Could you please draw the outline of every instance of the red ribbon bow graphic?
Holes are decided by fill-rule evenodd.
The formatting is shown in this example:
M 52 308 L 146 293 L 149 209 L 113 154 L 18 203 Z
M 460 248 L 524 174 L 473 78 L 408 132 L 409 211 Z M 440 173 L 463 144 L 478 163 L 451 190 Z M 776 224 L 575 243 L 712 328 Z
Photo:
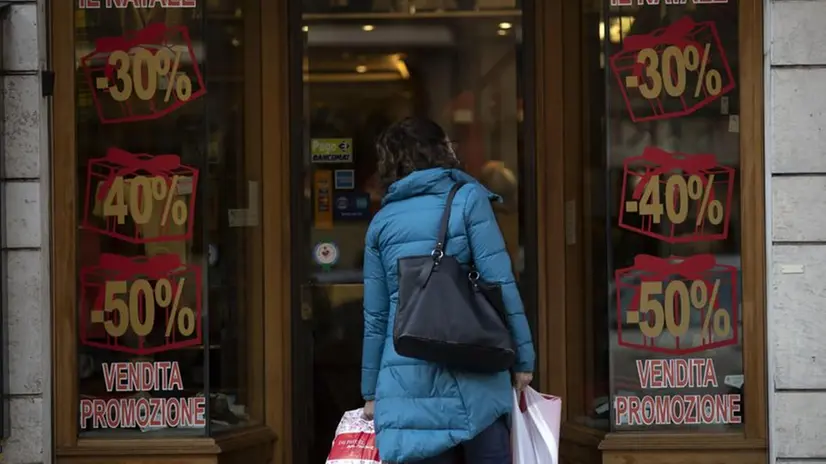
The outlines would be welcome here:
M 178 255 L 172 254 L 165 254 L 147 258 L 131 258 L 113 254 L 105 253 L 101 255 L 99 264 L 103 269 L 114 271 L 119 278 L 130 278 L 138 276 L 144 276 L 148 278 L 160 278 L 168 276 L 170 272 L 179 268 L 183 265 Z
M 98 195 L 99 200 L 105 197 L 116 177 L 129 175 L 141 170 L 151 174 L 166 177 L 166 173 L 181 166 L 180 158 L 178 155 L 168 154 L 163 155 L 133 154 L 121 149 L 112 147 L 107 150 L 104 160 L 113 164 L 120 166 L 120 169 L 111 173 L 99 190 Z
M 140 30 L 130 33 L 125 37 L 106 37 L 100 38 L 95 41 L 95 53 L 110 53 L 116 51 L 128 51 L 132 48 L 142 45 L 150 44 L 157 45 L 161 43 L 169 30 L 164 23 L 153 23 Z
M 652 278 L 648 280 L 664 279 L 671 275 L 680 275 L 687 279 L 699 279 L 703 277 L 703 273 L 713 269 L 717 265 L 715 257 L 711 254 L 703 254 L 684 258 L 678 258 L 674 257 L 666 258 L 662 258 L 650 255 L 639 255 L 635 257 L 633 268 L 651 274 Z
M 666 44 L 674 45 L 683 48 L 689 45 L 697 45 L 696 42 L 688 38 L 689 33 L 699 25 L 691 17 L 685 16 L 667 26 L 655 30 L 647 34 L 638 34 L 626 37 L 623 41 L 623 50 L 628 51 L 633 51 L 656 47 L 657 45 Z
M 703 171 L 717 167 L 717 160 L 715 154 L 702 154 L 678 157 L 671 153 L 656 147 L 646 147 L 639 158 L 656 165 L 656 167 L 649 170 L 641 177 L 640 181 L 636 186 L 633 193 L 633 198 L 639 200 L 648 182 L 653 176 L 663 174 L 677 170 L 681 170 L 691 175 L 698 175 L 704 187 L 707 181 Z

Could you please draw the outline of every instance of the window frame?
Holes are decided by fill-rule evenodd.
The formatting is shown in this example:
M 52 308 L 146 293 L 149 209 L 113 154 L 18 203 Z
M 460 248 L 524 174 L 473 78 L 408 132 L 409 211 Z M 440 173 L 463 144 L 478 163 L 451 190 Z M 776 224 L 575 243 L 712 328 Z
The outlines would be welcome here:
M 564 380 L 543 382 L 543 389 L 563 397 L 562 456 L 574 462 L 588 462 L 602 454 L 602 462 L 660 463 L 668 460 L 660 451 L 683 451 L 686 455 L 696 452 L 694 462 L 717 462 L 721 454 L 709 455 L 708 450 L 726 451 L 734 462 L 753 461 L 756 457 L 765 458 L 768 448 L 767 430 L 766 335 L 766 241 L 764 136 L 763 3 L 759 0 L 740 0 L 738 6 L 740 74 L 737 81 L 740 94 L 740 175 L 742 229 L 741 233 L 743 348 L 744 389 L 748 391 L 744 398 L 743 411 L 747 418 L 742 431 L 727 433 L 679 432 L 604 432 L 567 421 L 584 411 L 586 383 L 589 379 L 588 370 L 593 370 L 592 323 L 581 290 L 590 288 L 584 263 L 587 257 L 583 213 L 585 195 L 583 183 L 586 166 L 580 154 L 588 142 L 582 113 L 586 96 L 581 82 L 585 72 L 581 52 L 584 42 L 582 27 L 583 8 L 600 0 L 550 0 L 545 7 L 553 17 L 547 20 L 548 31 L 561 31 L 547 39 L 549 64 L 539 69 L 538 82 L 561 80 L 563 85 L 552 88 L 544 103 L 547 108 L 558 108 L 560 114 L 545 135 L 546 158 L 552 159 L 544 176 L 552 182 L 563 182 L 563 187 L 550 186 L 550 235 L 556 238 L 547 250 L 547 289 L 559 298 L 555 301 L 541 300 L 546 307 L 545 329 L 555 344 L 541 347 L 548 353 L 559 353 L 548 357 L 547 372 L 564 372 Z M 563 176 L 554 175 L 554 167 L 567 174 Z M 553 63 L 565 62 L 564 71 Z M 550 256 L 565 256 L 562 260 L 551 260 Z
M 50 66 L 56 76 L 50 114 L 51 141 L 50 187 L 51 318 L 53 395 L 52 412 L 56 462 L 86 462 L 90 459 L 118 459 L 122 462 L 144 462 L 147 456 L 164 456 L 171 460 L 193 462 L 217 462 L 237 453 L 250 462 L 270 462 L 278 441 L 284 442 L 277 420 L 281 413 L 273 414 L 271 399 L 283 397 L 281 382 L 273 382 L 269 375 L 270 369 L 262 370 L 271 357 L 281 359 L 281 351 L 270 346 L 269 334 L 278 334 L 280 322 L 267 315 L 279 312 L 272 296 L 279 294 L 280 284 L 272 284 L 277 276 L 268 268 L 263 269 L 263 277 L 254 284 L 262 289 L 254 297 L 263 301 L 246 321 L 264 320 L 264 330 L 255 330 L 246 349 L 250 354 L 246 383 L 258 387 L 251 391 L 251 405 L 264 412 L 263 423 L 210 436 L 133 438 L 111 437 L 79 438 L 78 415 L 79 394 L 77 370 L 78 338 L 77 243 L 79 223 L 77 213 L 76 79 L 74 18 L 76 0 L 54 0 L 46 6 Z M 262 12 L 257 20 L 249 20 L 245 29 L 246 41 L 252 45 L 246 49 L 244 98 L 253 104 L 247 105 L 247 119 L 256 124 L 245 127 L 245 143 L 252 150 L 259 150 L 264 141 L 261 127 L 266 127 L 268 121 L 262 107 L 263 77 L 267 71 L 274 77 L 267 87 L 278 89 L 279 82 L 278 60 L 264 65 L 262 45 L 274 38 L 265 31 L 281 29 L 270 27 L 285 20 L 276 2 L 245 1 Z M 275 192 L 265 187 L 262 196 L 263 213 L 262 224 L 264 237 L 281 227 L 278 217 L 268 213 L 268 206 L 278 202 Z M 274 169 L 272 157 L 262 154 L 263 167 L 252 166 L 248 169 Z M 263 260 L 274 252 L 269 242 L 264 240 Z M 249 266 L 263 268 L 264 264 L 257 262 Z

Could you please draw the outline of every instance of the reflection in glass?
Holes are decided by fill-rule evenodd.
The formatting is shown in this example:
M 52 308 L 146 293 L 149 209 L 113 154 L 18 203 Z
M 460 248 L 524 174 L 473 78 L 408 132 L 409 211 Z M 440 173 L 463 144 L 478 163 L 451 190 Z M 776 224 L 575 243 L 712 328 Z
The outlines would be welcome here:
M 78 216 L 79 331 L 78 366 L 81 436 L 119 437 L 134 434 L 157 437 L 216 433 L 260 421 L 263 410 L 261 371 L 253 341 L 261 339 L 260 232 L 256 219 L 260 179 L 260 153 L 248 149 L 245 133 L 245 61 L 245 15 L 257 17 L 255 9 L 244 9 L 243 1 L 198 2 L 198 8 L 122 8 L 77 9 L 75 13 L 77 114 Z
M 520 181 L 524 153 L 521 3 L 514 1 L 356 1 L 338 2 L 303 0 L 303 13 L 304 153 L 300 161 L 305 189 L 303 209 L 304 229 L 296 235 L 305 250 L 299 255 L 304 277 L 302 315 L 311 314 L 311 345 L 301 349 L 313 353 L 312 385 L 314 406 L 306 414 L 312 423 L 302 424 L 310 442 L 294 448 L 308 450 L 309 456 L 295 456 L 296 462 L 322 462 L 342 412 L 363 405 L 359 390 L 362 332 L 362 268 L 364 236 L 373 214 L 381 207 L 382 192 L 376 173 L 375 137 L 390 123 L 409 115 L 424 115 L 438 122 L 448 133 L 465 169 L 505 200 L 495 210 L 517 273 L 524 273 L 525 216 Z

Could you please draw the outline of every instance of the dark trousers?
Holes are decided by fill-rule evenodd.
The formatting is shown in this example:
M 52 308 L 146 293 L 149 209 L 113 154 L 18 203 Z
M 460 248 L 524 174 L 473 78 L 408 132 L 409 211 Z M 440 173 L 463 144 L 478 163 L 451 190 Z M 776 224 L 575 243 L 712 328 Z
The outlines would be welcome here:
M 472 439 L 457 446 L 440 455 L 409 464 L 512 464 L 512 457 L 510 431 L 505 415 Z

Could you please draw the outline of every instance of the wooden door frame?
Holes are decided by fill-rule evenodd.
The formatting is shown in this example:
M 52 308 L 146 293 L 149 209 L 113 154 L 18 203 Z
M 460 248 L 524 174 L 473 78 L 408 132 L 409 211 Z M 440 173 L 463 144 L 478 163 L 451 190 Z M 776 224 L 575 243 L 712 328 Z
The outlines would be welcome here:
M 566 143 L 565 108 L 565 67 L 559 66 L 567 56 L 564 47 L 566 31 L 564 13 L 565 0 L 536 0 L 534 21 L 536 34 L 535 53 L 535 126 L 536 162 L 538 250 L 539 270 L 538 302 L 539 322 L 536 350 L 541 353 L 542 391 L 562 397 L 564 415 L 568 410 L 568 388 L 566 380 L 569 364 L 569 347 L 566 342 L 567 326 L 570 320 L 566 311 L 569 285 L 566 281 L 569 251 L 566 246 L 566 232 L 565 198 L 566 180 L 565 157 Z
M 262 75 L 269 84 L 262 96 L 263 115 L 264 135 L 264 173 L 278 173 L 273 181 L 264 181 L 265 208 L 263 212 L 264 232 L 269 239 L 265 243 L 264 257 L 268 291 L 265 298 L 267 387 L 266 414 L 267 422 L 279 436 L 274 462 L 280 464 L 291 463 L 293 397 L 290 376 L 294 372 L 291 329 L 293 325 L 291 269 L 292 252 L 290 223 L 282 218 L 291 218 L 292 152 L 290 113 L 291 95 L 290 83 L 291 47 L 290 37 L 298 26 L 290 15 L 289 0 L 270 0 L 262 5 Z M 558 259 L 565 254 L 564 218 L 563 181 L 565 174 L 563 167 L 562 85 L 545 85 L 546 82 L 562 82 L 559 62 L 562 39 L 560 12 L 563 0 L 534 0 L 533 22 L 534 43 L 525 50 L 531 52 L 526 69 L 533 69 L 533 76 L 526 76 L 526 82 L 533 84 L 533 102 L 525 110 L 533 109 L 534 180 L 536 191 L 535 205 L 537 236 L 536 299 L 538 306 L 538 325 L 535 329 L 541 389 L 565 397 L 565 376 L 552 375 L 565 360 L 565 338 L 553 335 L 559 314 L 550 314 L 547 308 L 564 309 L 555 295 L 565 294 L 565 259 Z
M 292 317 L 291 232 L 290 221 L 284 219 L 291 217 L 290 89 L 290 31 L 289 0 L 262 0 L 261 14 L 262 72 L 263 79 L 267 84 L 261 96 L 262 104 L 264 171 L 263 196 L 265 200 L 262 214 L 265 238 L 264 259 L 267 291 L 265 295 L 265 343 L 266 423 L 280 436 L 274 452 L 274 464 L 286 464 L 292 462 L 292 347 Z M 268 174 L 275 174 L 268 180 Z

